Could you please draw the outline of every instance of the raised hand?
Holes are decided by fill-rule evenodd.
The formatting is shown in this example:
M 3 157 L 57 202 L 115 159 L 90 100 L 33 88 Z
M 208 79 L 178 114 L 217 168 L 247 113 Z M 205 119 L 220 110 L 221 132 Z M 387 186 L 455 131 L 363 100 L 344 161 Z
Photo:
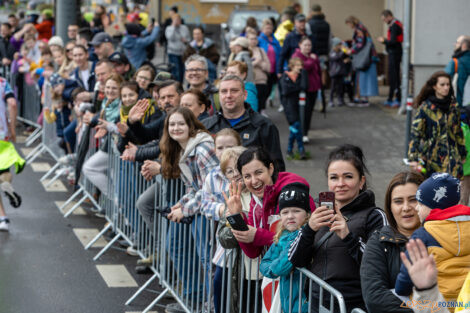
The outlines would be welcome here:
M 131 109 L 129 112 L 128 117 L 129 123 L 133 124 L 140 121 L 144 116 L 147 109 L 150 104 L 149 100 L 147 99 L 141 99 L 137 101 L 137 102 Z
M 243 185 L 240 181 L 238 184 L 235 182 L 231 182 L 229 186 L 229 197 L 227 197 L 226 193 L 222 191 L 227 207 L 227 208 L 231 215 L 242 212 L 241 194 L 243 187 Z
M 427 248 L 420 239 L 411 239 L 406 245 L 407 251 L 409 255 L 409 260 L 404 251 L 400 253 L 401 260 L 408 271 L 409 275 L 413 282 L 415 287 L 419 289 L 428 289 L 437 284 L 437 267 L 433 256 L 428 254 Z

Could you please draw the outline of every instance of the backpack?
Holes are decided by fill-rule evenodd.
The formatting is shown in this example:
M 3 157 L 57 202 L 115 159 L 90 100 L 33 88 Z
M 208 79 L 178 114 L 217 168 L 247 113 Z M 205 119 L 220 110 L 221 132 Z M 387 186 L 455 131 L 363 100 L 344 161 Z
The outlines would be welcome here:
M 461 106 L 469 106 L 470 104 L 470 81 L 469 76 L 466 80 L 464 86 L 464 88 L 462 94 L 462 101 Z M 455 96 L 457 96 L 457 84 L 459 75 L 458 74 L 458 60 L 457 58 L 453 58 L 454 64 L 454 76 L 452 80 L 452 86 L 454 89 Z

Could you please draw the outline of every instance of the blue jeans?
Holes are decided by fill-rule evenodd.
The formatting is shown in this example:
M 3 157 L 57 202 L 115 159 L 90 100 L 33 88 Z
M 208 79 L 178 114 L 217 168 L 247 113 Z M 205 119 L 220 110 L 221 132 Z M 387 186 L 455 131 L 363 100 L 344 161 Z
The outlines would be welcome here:
M 184 71 L 184 65 L 182 60 L 182 56 L 172 54 L 168 54 L 169 62 L 172 66 L 171 71 L 171 73 L 177 81 L 181 82 L 183 81 Z
M 295 122 L 289 127 L 290 133 L 289 132 L 288 147 L 288 152 L 292 152 L 293 150 L 294 145 L 295 141 L 297 141 L 299 152 L 301 153 L 305 151 L 303 144 L 302 137 L 302 133 L 299 120 Z
M 76 138 L 76 134 L 75 130 L 77 126 L 77 121 L 75 118 L 69 125 L 64 128 L 64 138 L 65 142 L 69 144 L 70 147 L 72 152 L 76 151 L 75 150 Z

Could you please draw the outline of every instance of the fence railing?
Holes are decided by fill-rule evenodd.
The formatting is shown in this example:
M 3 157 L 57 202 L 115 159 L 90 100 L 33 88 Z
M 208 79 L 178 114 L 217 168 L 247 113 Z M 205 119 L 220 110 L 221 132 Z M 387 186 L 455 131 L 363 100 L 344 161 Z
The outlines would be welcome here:
M 84 159 L 84 164 L 100 150 L 106 153 L 106 157 L 102 161 L 107 163 L 106 169 L 97 175 L 105 175 L 107 183 L 107 191 L 97 201 L 93 195 L 97 191 L 92 178 L 82 174 L 78 184 L 78 188 L 59 209 L 67 219 L 88 198 L 97 209 L 104 211 L 106 222 L 102 230 L 84 247 L 89 250 L 97 240 L 109 230 L 114 230 L 115 236 L 95 255 L 94 260 L 99 259 L 118 239 L 123 239 L 136 248 L 138 254 L 141 258 L 150 260 L 150 267 L 154 274 L 125 303 L 129 305 L 157 279 L 163 290 L 143 312 L 147 312 L 167 295 L 171 295 L 186 312 L 214 312 L 218 313 L 271 312 L 299 313 L 304 312 L 337 312 L 346 313 L 346 305 L 341 293 L 304 268 L 294 270 L 286 280 L 282 281 L 264 278 L 258 269 L 262 258 L 250 259 L 239 248 L 223 249 L 218 239 L 217 230 L 226 225 L 197 213 L 190 224 L 174 223 L 165 218 L 165 212 L 185 194 L 185 187 L 180 179 L 166 180 L 158 176 L 151 181 L 146 181 L 140 173 L 142 163 L 122 161 L 115 145 L 116 135 L 107 135 L 106 139 L 98 140 L 94 138 L 94 130 L 83 132 L 89 148 Z M 32 162 L 42 151 L 48 151 L 57 162 L 57 151 L 53 139 L 53 124 L 43 123 L 40 147 L 28 161 Z M 136 206 L 137 200 L 149 188 L 154 188 L 154 214 L 152 224 L 147 224 Z M 50 105 L 50 88 L 46 85 L 43 96 L 46 105 Z M 77 201 L 66 213 L 62 211 L 74 201 Z M 49 171 L 42 179 L 49 177 L 53 171 Z M 314 295 L 318 301 L 312 301 Z M 312 303 L 319 303 L 314 308 Z M 283 295 L 279 295 L 282 288 Z

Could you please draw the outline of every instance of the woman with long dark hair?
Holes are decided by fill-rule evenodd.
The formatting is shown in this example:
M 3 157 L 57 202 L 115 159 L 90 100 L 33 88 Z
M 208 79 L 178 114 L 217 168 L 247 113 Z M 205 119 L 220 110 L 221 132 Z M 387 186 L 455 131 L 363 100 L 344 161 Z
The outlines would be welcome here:
M 383 313 L 394 312 L 411 313 L 413 309 L 401 307 L 402 301 L 390 291 L 395 288 L 396 279 L 401 265 L 400 252 L 404 252 L 409 238 L 421 225 L 416 209 L 417 202 L 416 193 L 420 184 L 424 181 L 424 176 L 415 172 L 407 171 L 396 174 L 390 182 L 386 192 L 384 208 L 389 224 L 374 233 L 369 240 L 363 256 L 360 270 L 362 293 L 368 312 L 378 312 Z
M 360 266 L 365 246 L 369 238 L 375 231 L 387 224 L 385 213 L 375 205 L 375 197 L 373 192 L 367 188 L 365 159 L 362 151 L 359 147 L 346 144 L 337 148 L 330 153 L 327 163 L 326 171 L 329 190 L 335 194 L 334 209 L 324 205 L 317 208 L 290 247 L 289 259 L 295 267 L 308 267 L 312 273 L 322 279 L 343 294 L 348 312 L 355 308 L 365 309 L 360 282 Z M 319 312 L 320 292 L 319 288 L 315 283 L 311 291 L 310 312 Z M 328 303 L 330 295 L 323 293 L 323 304 Z
M 466 157 L 466 152 L 464 138 L 461 127 L 460 110 L 455 99 L 451 83 L 451 77 L 443 71 L 437 71 L 427 81 L 423 87 L 415 100 L 414 105 L 417 111 L 413 121 L 408 153 L 408 158 L 410 162 L 410 167 L 414 170 L 422 172 L 429 176 L 435 172 L 446 172 L 460 179 L 463 175 L 463 163 Z

